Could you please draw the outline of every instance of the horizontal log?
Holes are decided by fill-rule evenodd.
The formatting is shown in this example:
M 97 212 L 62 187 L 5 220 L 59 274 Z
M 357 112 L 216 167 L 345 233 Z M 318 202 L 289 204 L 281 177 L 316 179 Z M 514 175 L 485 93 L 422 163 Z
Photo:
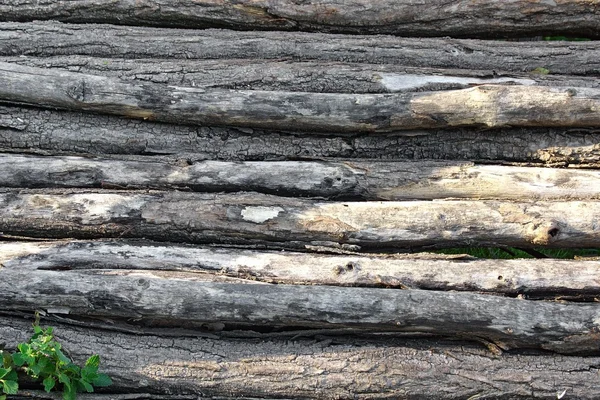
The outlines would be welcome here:
M 488 70 L 418 68 L 384 64 L 349 63 L 323 61 L 304 62 L 246 59 L 195 60 L 135 59 L 109 59 L 97 57 L 75 55 L 71 56 L 39 57 L 0 57 L 0 61 L 9 62 L 32 67 L 58 69 L 88 74 L 114 77 L 126 80 L 145 81 L 173 85 L 209 88 L 344 93 L 375 93 L 431 91 L 467 88 L 483 84 L 519 84 L 545 86 L 600 88 L 600 82 L 593 77 L 560 75 L 520 74 Z
M 0 231 L 6 235 L 27 236 L 41 238 L 145 238 L 163 241 L 177 241 L 199 243 L 222 243 L 267 246 L 277 248 L 304 248 L 315 245 L 344 246 L 351 249 L 376 250 L 393 248 L 448 247 L 473 246 L 559 247 L 563 248 L 600 247 L 600 237 L 596 221 L 600 216 L 600 201 L 537 202 L 475 201 L 328 202 L 249 193 L 227 194 L 211 194 L 172 192 L 114 192 L 102 190 L 56 190 L 34 191 L 4 189 L 0 194 Z
M 196 338 L 192 337 L 167 337 L 159 334 L 114 332 L 115 327 L 107 324 L 103 330 L 69 325 L 46 319 L 41 325 L 55 325 L 55 334 L 76 361 L 82 363 L 90 354 L 99 353 L 101 358 L 101 370 L 112 376 L 114 386 L 99 389 L 100 393 L 149 393 L 169 399 L 175 394 L 223 397 L 270 397 L 294 399 L 318 397 L 325 399 L 349 398 L 366 399 L 398 397 L 413 399 L 426 398 L 454 399 L 481 396 L 488 398 L 547 399 L 561 395 L 581 399 L 596 399 L 600 394 L 597 377 L 600 358 L 531 353 L 494 355 L 482 346 L 431 340 L 424 341 L 391 338 L 362 340 L 342 337 L 321 336 L 320 340 L 297 338 L 293 340 L 268 338 L 249 340 Z M 30 337 L 30 321 L 12 317 L 1 317 L 0 322 L 0 335 L 10 348 Z M 93 399 L 105 399 L 94 395 L 86 395 Z
M 587 127 L 600 126 L 600 114 L 596 112 L 600 105 L 600 89 L 503 85 L 482 85 L 467 89 L 417 93 L 381 94 L 336 94 L 322 93 L 204 89 L 168 86 L 152 83 L 135 83 L 113 78 L 23 66 L 9 63 L 0 63 L 0 78 L 5 83 L 0 89 L 0 100 L 21 104 L 87 111 L 168 122 L 207 125 L 221 125 L 269 129 L 290 129 L 327 132 L 383 132 L 409 129 L 466 126 L 494 128 L 510 126 L 571 127 Z
M 193 30 L 185 31 L 169 29 L 91 25 L 72 25 L 53 22 L 19 23 L 0 23 L 0 56 L 33 56 L 42 57 L 76 55 L 85 55 L 108 58 L 107 63 L 123 58 L 196 59 L 258 59 L 308 61 L 332 61 L 352 63 L 389 64 L 425 68 L 451 68 L 529 73 L 542 67 L 554 74 L 586 75 L 600 73 L 600 44 L 596 42 L 520 42 L 456 39 L 399 38 L 392 36 L 361 36 L 290 32 L 241 32 L 222 30 Z
M 286 284 L 376 287 L 431 290 L 484 292 L 514 296 L 520 295 L 529 298 L 589 299 L 600 296 L 600 261 L 541 259 L 500 260 L 478 259 L 463 255 L 420 254 L 390 255 L 330 255 L 310 253 L 253 251 L 230 248 L 167 246 L 152 242 L 130 242 L 122 241 L 81 242 L 77 241 L 36 243 L 30 242 L 0 243 L 0 263 L 6 268 L 16 270 L 69 270 L 117 273 L 121 270 L 133 275 L 132 270 L 149 275 L 164 276 L 169 273 L 187 279 L 223 281 L 228 277 L 253 283 L 260 282 Z
M 107 393 L 77 393 L 77 399 L 80 400 L 197 400 L 199 396 L 195 395 L 152 394 L 150 393 L 112 393 L 108 390 L 99 389 Z M 58 400 L 63 398 L 61 392 L 55 392 L 47 393 L 42 390 L 24 390 L 20 389 L 17 395 L 12 395 L 11 400 L 37 399 L 48 400 Z M 221 396 L 217 397 L 213 397 L 212 400 L 222 400 L 235 399 L 235 398 Z M 259 400 L 271 400 L 265 397 Z M 257 400 L 259 399 L 246 398 L 249 400 Z
M 326 0 L 317 4 L 289 0 L 279 1 L 259 0 L 215 1 L 205 0 L 192 2 L 156 0 L 104 4 L 89 0 L 71 1 L 65 4 L 58 1 L 47 1 L 42 4 L 32 3 L 26 0 L 6 0 L 0 6 L 0 21 L 55 20 L 80 23 L 105 23 L 135 25 L 165 26 L 183 28 L 227 27 L 237 29 L 312 30 L 331 32 L 371 33 L 388 33 L 406 36 L 447 36 L 480 37 L 533 36 L 539 34 L 554 34 L 581 35 L 585 37 L 599 37 L 600 24 L 598 11 L 579 1 L 543 2 L 533 4 L 523 0 L 502 4 L 492 0 L 481 1 L 476 4 L 465 0 L 449 3 L 439 0 L 424 2 L 386 0 L 374 2 L 367 0 Z
M 448 198 L 483 199 L 557 200 L 600 199 L 600 172 L 595 170 L 542 168 L 488 165 L 476 165 L 470 162 L 433 161 L 387 162 L 349 160 L 343 161 L 304 161 L 240 162 L 209 161 L 174 163 L 147 157 L 136 160 L 96 159 L 77 157 L 39 157 L 0 153 L 0 186 L 20 188 L 54 188 L 175 189 L 205 192 L 220 192 L 251 191 L 288 196 L 309 196 L 339 199 L 390 200 L 424 200 Z
M 391 290 L 351 287 L 250 284 L 197 280 L 194 275 L 139 270 L 107 271 L 94 269 L 65 271 L 30 268 L 27 264 L 7 264 L 0 271 L 0 302 L 4 311 L 33 312 L 37 310 L 71 317 L 122 320 L 134 319 L 140 324 L 195 327 L 220 325 L 220 329 L 280 329 L 289 327 L 315 329 L 348 328 L 358 331 L 405 332 L 489 341 L 504 350 L 519 348 L 539 348 L 567 354 L 598 352 L 599 307 L 593 303 L 553 303 L 479 294 L 424 290 Z
M 487 131 L 461 129 L 424 131 L 408 131 L 403 134 L 374 134 L 341 136 L 328 134 L 316 135 L 294 132 L 278 132 L 250 129 L 185 126 L 146 121 L 126 120 L 118 117 L 31 108 L 0 106 L 0 147 L 13 152 L 40 152 L 44 154 L 121 154 L 171 155 L 183 160 L 264 160 L 311 159 L 327 157 L 344 158 L 371 158 L 387 160 L 409 159 L 492 160 L 566 166 L 570 164 L 597 167 L 600 154 L 600 131 L 592 129 L 531 129 L 509 128 Z

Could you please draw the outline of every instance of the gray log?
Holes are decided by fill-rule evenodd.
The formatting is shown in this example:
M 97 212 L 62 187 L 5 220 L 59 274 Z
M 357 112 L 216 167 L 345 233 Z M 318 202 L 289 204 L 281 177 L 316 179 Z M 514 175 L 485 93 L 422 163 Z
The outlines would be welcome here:
M 318 397 L 324 399 L 352 398 L 465 399 L 474 396 L 491 399 L 551 399 L 564 394 L 565 398 L 596 399 L 600 396 L 600 388 L 597 383 L 599 358 L 532 353 L 505 353 L 501 356 L 495 356 L 482 346 L 432 340 L 422 341 L 389 337 L 371 340 L 321 336 L 321 340 L 297 338 L 292 340 L 271 338 L 241 340 L 188 337 L 165 337 L 165 333 L 117 333 L 114 325 L 104 324 L 102 329 L 78 327 L 50 320 L 43 320 L 42 325 L 53 325 L 58 339 L 77 362 L 83 362 L 90 354 L 100 353 L 101 369 L 113 378 L 115 385 L 100 391 L 164 394 L 167 400 L 174 394 L 233 397 L 271 397 L 295 399 Z M 0 320 L 0 335 L 11 349 L 19 342 L 26 341 L 31 333 L 31 321 L 3 316 Z
M 456 1 L 450 4 L 441 0 L 429 1 L 409 1 L 329 0 L 316 3 L 285 0 L 189 1 L 146 0 L 133 2 L 122 1 L 109 3 L 81 0 L 67 2 L 51 1 L 33 4 L 26 0 L 5 0 L 0 7 L 0 20 L 6 21 L 11 20 L 20 21 L 48 19 L 80 23 L 114 23 L 118 24 L 205 28 L 210 27 L 225 27 L 239 29 L 312 30 L 335 32 L 368 33 L 389 33 L 407 36 L 445 36 L 482 37 L 532 36 L 554 34 L 581 35 L 585 37 L 598 37 L 600 28 L 598 11 L 585 2 L 574 1 L 546 2 L 531 3 L 523 0 L 505 3 L 489 0 L 474 3 L 466 0 Z
M 596 259 L 582 260 L 530 259 L 498 260 L 478 259 L 463 255 L 448 255 L 421 253 L 412 255 L 330 255 L 311 253 L 252 251 L 232 248 L 190 247 L 179 245 L 162 245 L 152 242 L 130 242 L 121 240 L 88 242 L 24 242 L 0 243 L 0 264 L 12 270 L 70 270 L 112 273 L 139 271 L 156 276 L 170 275 L 199 280 L 255 283 L 260 282 L 285 284 L 384 287 L 388 288 L 485 292 L 530 298 L 565 299 L 591 299 L 600 295 L 600 262 Z
M 273 129 L 294 129 L 306 131 L 337 132 L 380 132 L 424 128 L 438 128 L 468 126 L 494 128 L 510 126 L 571 127 L 591 127 L 600 125 L 600 89 L 489 84 L 466 89 L 431 92 L 391 94 L 345 94 L 207 89 L 167 86 L 151 83 L 134 83 L 113 78 L 0 63 L 0 77 L 5 83 L 0 88 L 0 100 L 21 104 L 87 111 L 168 122 Z
M 88 74 L 115 77 L 125 80 L 145 81 L 173 85 L 209 88 L 344 93 L 374 93 L 430 91 L 469 88 L 476 85 L 487 84 L 521 84 L 547 86 L 599 88 L 600 84 L 595 77 L 533 74 L 519 74 L 488 70 L 417 68 L 385 64 L 348 63 L 323 61 L 303 62 L 245 59 L 196 60 L 134 59 L 109 59 L 88 56 L 74 55 L 49 57 L 0 57 L 0 61 L 41 68 L 59 69 Z
M 339 136 L 333 135 L 315 135 L 292 132 L 277 132 L 249 129 L 183 126 L 146 121 L 128 120 L 112 116 L 91 115 L 82 113 L 0 106 L 0 146 L 11 152 L 40 152 L 44 154 L 129 154 L 172 155 L 184 160 L 264 160 L 311 159 L 328 157 L 345 158 L 372 158 L 388 160 L 406 159 L 497 160 L 503 162 L 523 162 L 563 166 L 571 164 L 597 167 L 600 154 L 600 132 L 593 129 L 506 129 L 482 131 L 460 129 L 425 131 L 409 131 L 404 134 L 376 134 Z
M 0 271 L 0 302 L 4 311 L 31 312 L 38 310 L 51 314 L 68 315 L 73 318 L 89 318 L 121 320 L 133 319 L 144 325 L 195 327 L 220 324 L 226 329 L 250 329 L 254 326 L 279 329 L 289 327 L 313 329 L 349 328 L 357 331 L 406 332 L 462 338 L 473 340 L 483 339 L 504 350 L 519 348 L 539 348 L 567 354 L 598 352 L 598 330 L 600 326 L 600 307 L 594 303 L 555 303 L 479 294 L 424 290 L 386 290 L 372 288 L 253 284 L 205 281 L 194 274 L 160 272 L 149 270 L 57 270 L 37 269 L 24 263 L 15 265 L 7 264 Z
M 94 159 L 78 157 L 38 157 L 0 153 L 0 186 L 20 188 L 64 188 L 175 189 L 211 192 L 253 191 L 288 196 L 307 196 L 342 199 L 387 200 L 422 200 L 450 198 L 481 199 L 556 200 L 600 199 L 600 172 L 580 169 L 557 169 L 473 164 L 469 162 L 433 161 L 389 162 L 361 161 L 354 160 L 336 161 L 227 162 L 221 161 L 203 161 L 192 163 L 171 163 L 144 156 L 134 161 L 114 159 Z
M 57 190 L 31 191 L 6 189 L 0 195 L 0 230 L 6 235 L 28 236 L 42 238 L 109 238 L 120 237 L 203 243 L 210 242 L 268 246 L 278 248 L 303 248 L 321 244 L 368 250 L 400 248 L 480 246 L 553 247 L 600 247 L 600 236 L 596 222 L 600 217 L 600 201 L 531 202 L 485 201 L 333 202 L 297 199 L 249 193 L 227 194 L 210 194 L 171 192 L 121 192 L 82 190 L 61 191 Z
M 168 29 L 89 25 L 70 25 L 53 22 L 39 23 L 0 23 L 0 56 L 35 56 L 44 57 L 66 55 L 85 55 L 107 58 L 107 64 L 121 58 L 196 59 L 257 59 L 311 61 L 336 61 L 354 63 L 388 64 L 427 68 L 451 68 L 528 73 L 542 67 L 554 74 L 598 74 L 600 70 L 600 45 L 597 41 L 585 42 L 518 42 L 451 39 L 410 39 L 391 36 L 362 36 L 288 32 L 240 32 L 221 30 L 208 30 L 184 31 Z

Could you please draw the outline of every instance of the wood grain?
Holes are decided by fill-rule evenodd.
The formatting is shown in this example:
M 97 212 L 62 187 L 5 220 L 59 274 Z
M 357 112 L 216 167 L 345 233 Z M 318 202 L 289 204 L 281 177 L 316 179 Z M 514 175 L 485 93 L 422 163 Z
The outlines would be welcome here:
M 600 45 L 597 41 L 581 42 L 524 42 L 439 38 L 403 38 L 395 36 L 366 36 L 295 32 L 276 32 L 234 31 L 214 29 L 181 31 L 173 29 L 96 25 L 62 24 L 55 22 L 16 23 L 0 23 L 0 56 L 49 57 L 53 56 L 84 55 L 104 58 L 107 64 L 124 59 L 254 60 L 299 61 L 323 61 L 352 63 L 385 64 L 408 67 L 483 70 L 492 72 L 491 77 L 497 72 L 508 71 L 530 74 L 540 67 L 547 69 L 552 74 L 583 75 L 600 73 Z
M 283 196 L 320 197 L 332 199 L 393 200 L 425 200 L 451 198 L 476 199 L 547 200 L 591 200 L 600 198 L 600 172 L 594 170 L 541 168 L 489 165 L 478 165 L 468 162 L 434 161 L 409 161 L 387 162 L 354 160 L 332 161 L 233 162 L 215 161 L 183 162 L 157 160 L 153 157 L 143 157 L 132 160 L 73 157 L 45 157 L 0 153 L 0 167 L 5 173 L 0 176 L 0 186 L 19 188 L 68 188 L 173 189 L 203 192 L 227 192 L 252 191 Z
M 146 238 L 164 241 L 178 241 L 196 243 L 222 243 L 304 249 L 308 246 L 321 245 L 373 251 L 405 248 L 479 246 L 554 247 L 599 247 L 600 239 L 596 222 L 600 215 L 600 203 L 596 201 L 527 202 L 450 200 L 445 201 L 363 202 L 331 202 L 264 195 L 254 193 L 214 194 L 171 192 L 131 192 L 99 190 L 50 190 L 34 191 L 6 189 L 0 193 L 0 231 L 7 235 L 26 236 L 41 238 Z
M 47 19 L 80 23 L 111 23 L 115 24 L 205 28 L 210 27 L 224 27 L 237 29 L 314 30 L 329 32 L 344 32 L 364 34 L 389 33 L 405 36 L 505 37 L 562 34 L 573 36 L 598 37 L 599 19 L 598 11 L 587 3 L 572 0 L 556 2 L 532 2 L 521 0 L 502 4 L 492 0 L 473 2 L 463 0 L 450 3 L 440 0 L 426 2 L 382 0 L 375 2 L 367 0 L 331 0 L 316 2 L 301 2 L 290 0 L 228 0 L 224 1 L 198 0 L 191 2 L 183 0 L 138 0 L 134 2 L 116 2 L 108 4 L 87 0 L 70 1 L 66 4 L 56 1 L 33 4 L 25 0 L 5 0 L 0 7 L 1 20 L 25 21 Z
M 74 270 L 81 272 L 92 270 L 96 273 L 131 274 L 135 271 L 148 275 L 180 277 L 191 280 L 257 283 L 261 282 L 282 284 L 381 287 L 389 288 L 480 292 L 529 298 L 592 300 L 600 295 L 599 261 L 593 258 L 577 260 L 537 259 L 522 259 L 504 260 L 478 259 L 464 255 L 447 255 L 426 253 L 386 255 L 333 255 L 314 253 L 257 251 L 228 248 L 189 246 L 142 241 L 110 240 L 106 241 L 26 242 L 0 243 L 0 264 L 15 270 Z
M 346 94 L 208 89 L 167 86 L 151 83 L 134 83 L 112 78 L 24 66 L 8 63 L 0 63 L 0 77 L 5 83 L 0 89 L 0 100 L 13 103 L 93 112 L 175 123 L 330 132 L 385 132 L 399 130 L 472 126 L 491 128 L 511 126 L 568 127 L 592 127 L 600 125 L 600 116 L 596 111 L 600 104 L 600 89 L 505 85 L 481 85 L 466 89 L 416 93 L 380 94 Z

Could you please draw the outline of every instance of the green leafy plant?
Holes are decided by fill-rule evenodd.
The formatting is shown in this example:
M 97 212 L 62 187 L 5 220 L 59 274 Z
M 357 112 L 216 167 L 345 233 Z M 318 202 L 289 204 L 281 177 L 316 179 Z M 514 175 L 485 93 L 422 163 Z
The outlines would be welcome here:
M 12 354 L 0 349 L 2 357 L 2 368 L 0 368 L 0 382 L 4 395 L 0 395 L 0 400 L 5 400 L 7 395 L 16 394 L 18 390 L 17 370 L 23 371 L 34 379 L 42 381 L 45 391 L 49 392 L 58 385 L 62 386 L 64 400 L 75 400 L 77 392 L 93 392 L 95 387 L 109 386 L 113 383 L 106 374 L 98 373 L 100 358 L 97 354 L 88 358 L 83 368 L 75 364 L 64 354 L 61 344 L 54 339 L 52 326 L 44 329 L 36 323 L 34 327 L 34 333 L 27 343 L 20 343 L 17 347 L 18 351 Z
M 0 351 L 2 355 L 3 362 L 2 363 L 3 368 L 0 368 L 0 383 L 2 390 L 3 395 L 0 395 L 0 400 L 6 400 L 6 395 L 12 394 L 16 394 L 18 390 L 18 379 L 16 371 L 11 367 L 6 368 L 7 360 L 10 359 L 10 355 L 5 356 L 8 358 L 5 358 L 4 351 Z

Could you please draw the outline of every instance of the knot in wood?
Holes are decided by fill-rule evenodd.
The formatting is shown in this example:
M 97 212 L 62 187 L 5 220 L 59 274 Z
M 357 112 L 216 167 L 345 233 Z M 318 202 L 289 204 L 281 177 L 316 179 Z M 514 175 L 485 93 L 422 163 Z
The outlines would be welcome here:
M 546 221 L 541 223 L 535 224 L 535 222 L 532 226 L 531 237 L 531 242 L 536 245 L 547 245 L 557 240 L 558 237 L 561 232 L 561 227 L 557 221 Z
M 73 85 L 67 88 L 66 92 L 67 96 L 74 100 L 79 102 L 83 102 L 85 100 L 86 92 L 86 88 L 85 81 L 83 80 L 79 80 L 81 81 L 77 82 Z

